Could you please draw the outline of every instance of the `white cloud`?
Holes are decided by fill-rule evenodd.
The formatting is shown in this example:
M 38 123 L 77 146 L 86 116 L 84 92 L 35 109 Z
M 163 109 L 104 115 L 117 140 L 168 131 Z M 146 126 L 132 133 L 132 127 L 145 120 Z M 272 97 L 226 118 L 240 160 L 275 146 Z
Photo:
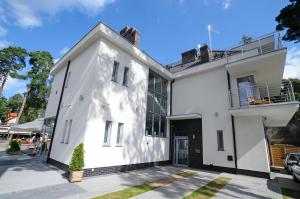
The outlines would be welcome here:
M 222 5 L 224 10 L 227 10 L 231 5 L 231 0 L 223 0 Z
M 70 48 L 66 46 L 67 47 L 62 48 L 59 53 L 61 54 L 59 55 L 63 55 L 67 53 L 70 49 Z
M 284 78 L 296 78 L 300 79 L 300 49 L 296 47 L 294 47 L 289 50 L 288 50 L 286 62 L 284 74 Z
M 8 47 L 11 43 L 8 41 L 4 40 L 0 40 L 0 49 L 2 49 Z
M 7 29 L 0 25 L 0 36 L 3 36 L 7 34 Z
M 11 96 L 17 93 L 24 93 L 26 90 L 26 86 L 27 82 L 23 80 L 16 79 L 9 77 L 5 85 L 3 93 L 6 96 Z
M 55 65 L 60 59 L 61 58 L 54 58 L 53 61 Z
M 8 18 L 8 17 L 13 18 L 18 26 L 25 27 L 37 27 L 43 25 L 43 19 L 50 16 L 53 17 L 58 13 L 64 10 L 70 10 L 68 11 L 77 10 L 88 15 L 94 15 L 100 12 L 107 5 L 114 2 L 114 0 L 50 0 L 52 1 L 44 0 L 6 0 L 6 13 L 5 17 Z

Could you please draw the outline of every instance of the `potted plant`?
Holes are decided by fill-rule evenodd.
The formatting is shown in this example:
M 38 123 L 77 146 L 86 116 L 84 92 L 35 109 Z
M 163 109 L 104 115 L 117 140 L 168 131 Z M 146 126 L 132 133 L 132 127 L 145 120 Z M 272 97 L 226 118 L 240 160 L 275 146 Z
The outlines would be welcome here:
M 82 181 L 83 176 L 84 158 L 84 153 L 83 144 L 81 143 L 75 148 L 73 152 L 71 161 L 69 165 L 69 181 L 72 182 L 78 182 Z
M 9 143 L 7 150 L 7 153 L 9 154 L 16 155 L 14 154 L 19 154 L 20 150 L 20 148 L 21 142 L 17 140 L 11 140 Z

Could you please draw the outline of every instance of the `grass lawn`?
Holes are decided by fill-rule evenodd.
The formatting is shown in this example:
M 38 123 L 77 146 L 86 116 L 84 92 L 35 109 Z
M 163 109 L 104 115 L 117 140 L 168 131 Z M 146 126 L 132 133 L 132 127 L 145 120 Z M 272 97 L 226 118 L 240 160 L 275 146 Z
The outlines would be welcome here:
M 283 197 L 283 199 L 299 199 L 300 197 L 300 189 L 299 191 L 287 189 L 288 188 L 281 188 L 282 193 Z
M 217 194 L 224 186 L 230 182 L 231 178 L 221 177 L 219 177 L 201 187 L 189 195 L 183 198 L 186 199 L 207 199 L 211 198 Z
M 149 191 L 160 187 L 165 186 L 178 180 L 196 175 L 196 172 L 187 171 L 185 172 L 180 173 L 156 180 L 145 182 L 144 184 L 138 185 L 131 187 L 118 191 L 110 193 L 100 196 L 93 198 L 96 199 L 127 199 L 144 193 Z

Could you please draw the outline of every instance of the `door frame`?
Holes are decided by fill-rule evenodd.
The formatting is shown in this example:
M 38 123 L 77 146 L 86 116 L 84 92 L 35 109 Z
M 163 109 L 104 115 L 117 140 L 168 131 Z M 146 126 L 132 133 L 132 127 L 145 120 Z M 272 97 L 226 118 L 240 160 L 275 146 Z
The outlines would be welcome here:
M 188 167 L 189 165 L 189 141 L 188 136 L 174 136 L 173 151 L 173 164 L 177 166 L 181 166 Z M 178 153 L 178 149 L 176 143 L 177 140 L 181 140 L 179 139 L 187 140 L 188 144 L 187 145 L 188 161 L 187 165 L 181 164 L 176 163 L 176 159 L 178 163 L 177 157 Z

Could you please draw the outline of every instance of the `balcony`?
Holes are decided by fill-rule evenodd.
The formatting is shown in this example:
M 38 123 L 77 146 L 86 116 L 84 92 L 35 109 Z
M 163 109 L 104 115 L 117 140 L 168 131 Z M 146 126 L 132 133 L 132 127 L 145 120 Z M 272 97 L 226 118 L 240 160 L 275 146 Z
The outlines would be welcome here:
M 300 103 L 295 100 L 293 87 L 290 81 L 284 80 L 280 86 L 268 85 L 263 86 L 259 85 L 235 89 L 231 89 L 229 92 L 230 105 L 230 113 L 235 116 L 261 116 L 265 118 L 265 125 L 270 127 L 275 126 L 277 127 L 286 125 L 298 109 Z
M 239 44 L 230 48 L 226 50 L 212 50 L 210 54 L 209 61 L 213 61 L 225 58 L 227 58 L 227 63 L 234 62 L 243 59 L 255 56 L 269 53 L 278 50 L 283 49 L 283 47 L 280 32 L 275 32 L 253 39 L 252 39 L 247 42 L 242 43 L 244 44 Z

